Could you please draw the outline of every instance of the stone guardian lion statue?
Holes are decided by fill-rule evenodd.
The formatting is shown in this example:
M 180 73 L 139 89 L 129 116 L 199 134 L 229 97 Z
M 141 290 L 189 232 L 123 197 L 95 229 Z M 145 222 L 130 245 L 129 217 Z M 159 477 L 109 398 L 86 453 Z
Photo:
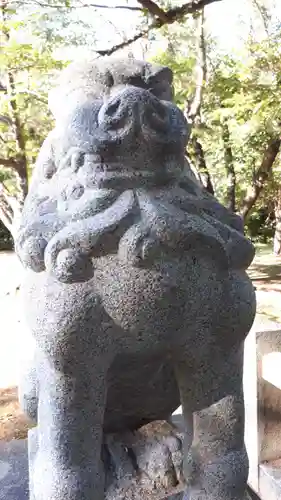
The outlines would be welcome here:
M 242 384 L 243 343 L 255 317 L 255 294 L 246 271 L 254 256 L 253 245 L 244 237 L 241 219 L 223 207 L 198 184 L 185 158 L 189 130 L 183 114 L 173 102 L 172 73 L 168 68 L 133 60 L 101 59 L 70 64 L 62 73 L 58 86 L 50 93 L 50 107 L 56 120 L 55 127 L 44 142 L 35 167 L 29 193 L 26 200 L 15 250 L 27 270 L 23 291 L 26 319 L 36 343 L 34 360 L 20 390 L 21 403 L 28 414 L 37 424 L 38 448 L 33 458 L 30 481 L 31 498 L 35 500 L 104 500 L 106 493 L 105 476 L 110 465 L 104 457 L 105 435 L 132 432 L 153 421 L 169 419 L 178 406 L 182 405 L 185 424 L 184 457 L 183 471 L 189 500 L 244 500 L 248 473 L 248 462 L 244 444 L 244 410 Z

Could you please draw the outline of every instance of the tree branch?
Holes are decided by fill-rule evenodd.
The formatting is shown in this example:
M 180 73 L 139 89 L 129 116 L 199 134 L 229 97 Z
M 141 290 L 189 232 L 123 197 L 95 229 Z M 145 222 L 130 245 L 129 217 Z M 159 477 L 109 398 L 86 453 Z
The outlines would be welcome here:
M 13 169 L 17 170 L 19 167 L 19 163 L 16 159 L 12 158 L 1 158 L 0 156 L 0 165 L 2 165 L 4 167 Z
M 253 185 L 248 188 L 247 192 L 241 207 L 240 214 L 244 220 L 247 218 L 250 212 L 258 198 L 267 181 L 272 170 L 273 165 L 280 150 L 281 144 L 281 138 L 271 139 L 266 149 L 260 166 L 255 174 L 254 179 Z
M 13 221 L 10 215 L 7 211 L 5 205 L 2 200 L 0 194 L 0 218 L 5 227 L 7 228 L 9 232 L 13 235 Z
M 222 137 L 224 148 L 224 162 L 227 180 L 227 184 L 226 205 L 228 209 L 235 213 L 236 205 L 236 174 L 234 165 L 232 149 L 231 144 L 229 127 L 227 121 L 228 120 L 223 120 L 221 125 L 222 127 Z
M 269 37 L 269 27 L 270 17 L 268 12 L 265 6 L 260 4 L 258 0 L 252 0 L 252 2 L 257 11 L 258 11 L 261 18 L 266 35 Z
M 34 91 L 27 89 L 23 89 L 21 90 L 17 90 L 16 93 L 19 94 L 25 94 L 33 96 L 34 98 L 43 103 L 47 105 L 48 103 L 48 99 Z M 2 122 L 10 126 L 14 125 L 10 117 L 5 115 L 0 115 L 0 122 Z M 0 87 L 0 90 L 4 91 L 7 95 L 7 98 L 14 99 L 14 96 L 9 96 L 8 94 L 8 90 L 5 86 L 1 89 Z
M 114 9 L 123 10 L 138 11 L 138 12 L 142 11 L 142 8 L 141 7 L 125 5 L 113 5 L 99 4 L 95 4 L 89 3 L 85 2 L 87 3 L 81 5 L 81 8 L 86 7 L 92 7 L 98 9 Z
M 14 212 L 17 210 L 18 204 L 16 197 L 15 197 L 11 194 L 9 190 L 6 186 L 4 182 L 1 182 L 0 185 L 0 194 L 1 196 L 9 206 L 10 208 L 10 212 Z
M 48 99 L 34 91 L 33 91 L 26 89 L 22 89 L 24 90 L 19 90 L 18 89 L 17 94 L 25 94 L 33 96 L 35 99 L 47 105 L 48 103 Z
M 101 56 L 109 56 L 115 52 L 128 46 L 140 39 L 146 35 L 147 35 L 151 28 L 149 26 L 148 28 L 141 31 L 137 33 L 133 36 L 113 46 L 109 49 L 101 50 L 96 50 L 95 52 Z
M 15 222 L 19 219 L 20 209 L 20 205 L 15 197 L 11 195 L 9 191 L 6 187 L 3 182 L 0 185 L 0 218 L 6 227 L 12 235 L 14 237 L 16 230 L 16 226 Z
M 169 19 L 166 12 L 155 3 L 154 1 L 150 0 L 137 0 L 142 6 L 142 8 L 147 10 L 152 16 L 157 18 L 161 20 L 164 23 L 168 23 Z
M 203 7 L 201 13 L 198 19 L 197 53 L 196 76 L 196 82 L 195 93 L 192 101 L 189 105 L 187 112 L 189 122 L 193 123 L 196 118 L 200 115 L 200 111 L 202 103 L 203 93 L 205 82 L 206 82 L 207 74 L 206 48 L 205 43 L 204 20 L 204 9 Z
M 79 5 L 73 5 L 59 4 L 61 3 L 55 4 L 51 4 L 46 2 L 42 2 L 39 0 L 33 0 L 29 1 L 17 1 L 16 3 L 19 5 L 37 5 L 41 7 L 55 8 L 64 10 L 74 10 L 82 8 L 108 9 L 126 10 L 140 12 L 144 9 L 140 8 L 142 7 L 123 5 L 111 5 L 91 3 L 84 2 Z
M 13 125 L 12 121 L 10 117 L 6 115 L 0 115 L 0 122 L 6 124 L 6 125 L 11 126 Z
M 223 0 L 193 0 L 189 2 L 182 5 L 183 6 L 174 7 L 168 10 L 161 13 L 161 17 L 163 17 L 163 13 L 165 14 L 165 21 L 159 17 L 159 11 L 158 13 L 158 17 L 146 28 L 140 31 L 133 36 L 122 42 L 108 49 L 95 51 L 101 56 L 108 56 L 121 49 L 129 45 L 143 37 L 149 32 L 154 29 L 158 29 L 167 24 L 172 24 L 177 21 L 181 20 L 187 15 L 192 14 L 202 9 L 206 6 L 212 3 L 217 2 Z

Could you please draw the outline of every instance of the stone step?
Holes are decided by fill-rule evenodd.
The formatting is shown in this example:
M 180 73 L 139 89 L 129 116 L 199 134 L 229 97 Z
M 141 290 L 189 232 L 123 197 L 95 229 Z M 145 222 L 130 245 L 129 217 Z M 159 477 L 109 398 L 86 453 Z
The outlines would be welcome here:
M 14 440 L 8 443 L 4 442 L 0 442 L 0 500 L 28 500 L 28 494 L 29 490 L 28 485 L 28 471 L 27 448 L 27 440 Z

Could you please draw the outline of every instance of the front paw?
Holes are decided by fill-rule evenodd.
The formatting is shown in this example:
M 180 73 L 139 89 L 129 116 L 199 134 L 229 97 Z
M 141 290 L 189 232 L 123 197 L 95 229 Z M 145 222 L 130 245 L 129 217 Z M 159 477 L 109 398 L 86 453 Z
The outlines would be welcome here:
M 47 246 L 47 241 L 41 236 L 30 236 L 26 239 L 16 243 L 16 251 L 23 266 L 28 268 L 37 273 L 41 272 L 45 270 L 44 255 L 45 250 Z
M 87 281 L 93 277 L 93 267 L 92 262 L 89 256 L 76 249 L 71 248 L 69 242 L 54 236 L 48 245 L 45 254 L 45 261 L 46 271 L 56 278 L 59 281 L 63 283 L 68 283 L 83 282 Z

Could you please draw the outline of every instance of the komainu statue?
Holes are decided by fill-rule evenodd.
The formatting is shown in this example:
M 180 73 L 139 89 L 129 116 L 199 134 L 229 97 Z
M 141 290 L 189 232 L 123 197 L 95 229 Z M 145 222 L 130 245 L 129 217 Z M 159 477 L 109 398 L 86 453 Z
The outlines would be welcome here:
M 172 73 L 168 68 L 133 60 L 107 59 L 72 63 L 62 74 L 57 87 L 50 93 L 50 106 L 56 121 L 55 127 L 44 142 L 36 164 L 16 243 L 16 252 L 27 270 L 23 291 L 26 319 L 36 344 L 33 362 L 22 382 L 20 397 L 24 409 L 37 424 L 37 449 L 30 443 L 30 495 L 33 500 L 102 500 L 106 498 L 129 498 L 128 491 L 112 496 L 109 477 L 134 479 L 148 464 L 141 444 L 134 448 L 131 439 L 146 425 L 158 421 L 168 421 L 178 406 L 182 404 L 185 426 L 181 468 L 185 483 L 185 496 L 191 500 L 245 500 L 248 464 L 244 441 L 244 410 L 242 384 L 243 343 L 255 316 L 255 293 L 246 271 L 254 256 L 253 246 L 244 236 L 241 219 L 226 209 L 201 187 L 185 159 L 189 130 L 183 114 L 173 102 Z M 151 446 L 150 473 L 170 482 L 169 471 L 174 470 L 171 457 L 179 450 L 180 444 L 167 435 L 164 447 L 160 439 Z M 151 498 L 157 498 L 157 484 L 155 480 L 155 490 Z

